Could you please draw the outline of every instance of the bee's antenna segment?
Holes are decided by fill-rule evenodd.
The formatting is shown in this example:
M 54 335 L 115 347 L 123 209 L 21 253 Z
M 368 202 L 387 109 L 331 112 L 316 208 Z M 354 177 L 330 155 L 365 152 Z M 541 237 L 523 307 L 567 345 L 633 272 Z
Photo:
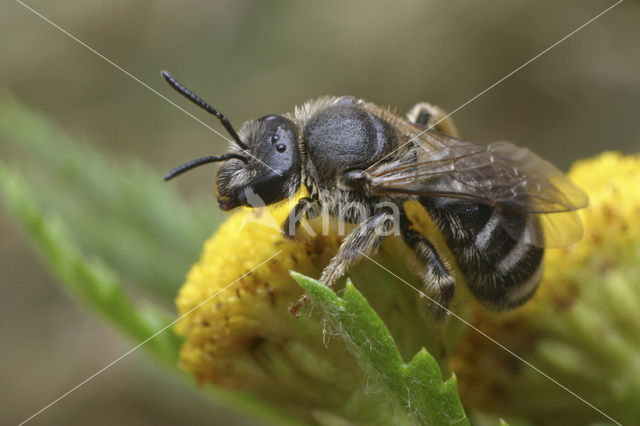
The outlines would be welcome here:
M 201 165 L 213 162 L 217 162 L 224 161 L 234 158 L 238 159 L 246 163 L 249 161 L 244 157 L 236 153 L 229 153 L 219 156 L 206 156 L 195 159 L 185 163 L 175 168 L 170 171 L 164 176 L 164 180 L 167 181 L 185 172 Z
M 168 72 L 163 70 L 161 73 L 163 77 L 168 83 L 173 88 L 192 102 L 219 119 L 221 123 L 239 147 L 244 150 L 248 150 L 249 147 L 243 142 L 241 140 L 228 119 L 221 113 L 216 110 L 206 102 L 188 89 L 179 82 Z

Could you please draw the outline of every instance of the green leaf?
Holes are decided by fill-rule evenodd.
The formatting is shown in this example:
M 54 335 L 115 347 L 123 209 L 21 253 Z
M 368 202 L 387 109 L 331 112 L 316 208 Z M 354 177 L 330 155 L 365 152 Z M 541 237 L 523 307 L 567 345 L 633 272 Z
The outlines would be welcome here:
M 32 111 L 12 96 L 0 96 L 0 137 L 7 148 L 6 157 L 20 165 L 20 171 L 23 176 L 28 176 L 34 197 L 47 209 L 55 212 L 83 253 L 97 253 L 121 274 L 124 284 L 142 286 L 151 293 L 157 294 L 165 306 L 171 306 L 175 295 L 189 267 L 198 256 L 203 242 L 217 226 L 223 217 L 216 208 L 186 202 L 176 193 L 175 187 L 162 182 L 162 174 L 136 161 L 119 162 L 108 159 L 85 142 L 74 140 L 43 116 Z
M 81 255 L 62 222 L 53 216 L 45 216 L 37 206 L 32 193 L 18 174 L 9 170 L 0 161 L 0 195 L 10 213 L 20 222 L 44 259 L 45 263 L 56 276 L 63 287 L 84 306 L 94 310 L 124 334 L 138 343 L 144 343 L 139 347 L 160 361 L 171 371 L 191 381 L 191 377 L 178 370 L 178 354 L 182 338 L 176 335 L 172 327 L 165 328 L 173 321 L 149 302 L 142 307 L 134 304 L 123 289 L 112 269 L 103 262 L 96 258 L 89 259 Z M 230 392 L 207 385 L 203 391 L 216 399 L 242 412 L 251 414 L 269 423 L 295 425 L 299 423 L 287 415 L 266 405 L 251 395 Z
M 297 273 L 290 273 L 309 295 L 312 301 L 321 307 L 331 325 L 358 359 L 359 363 L 368 375 L 377 380 L 396 403 L 397 407 L 417 423 L 433 425 L 451 424 L 470 425 L 469 421 L 459 400 L 455 375 L 451 376 L 447 381 L 443 381 L 440 369 L 436 361 L 424 348 L 417 353 L 409 363 L 404 362 L 394 340 L 384 323 L 353 284 L 349 280 L 342 298 L 338 297 L 334 291 L 315 280 Z
M 122 288 L 115 273 L 104 263 L 95 258 L 89 259 L 81 255 L 62 222 L 54 217 L 44 215 L 37 206 L 32 193 L 16 173 L 12 173 L 0 162 L 0 192 L 7 208 L 17 220 L 21 223 L 49 267 L 68 291 L 113 324 L 122 332 L 137 341 L 145 340 L 156 333 L 159 323 L 168 324 L 168 319 L 150 305 L 143 311 L 136 308 Z M 180 338 L 169 328 L 148 342 L 144 348 L 166 363 L 173 366 L 177 363 Z
M 152 268 L 158 276 L 165 274 L 164 281 L 175 280 L 165 290 L 172 300 L 188 266 L 196 258 L 201 242 L 210 233 L 189 224 L 198 214 L 188 211 L 175 195 L 163 196 L 162 191 L 172 192 L 155 183 L 156 175 L 137 166 L 124 170 L 115 167 L 95 152 L 76 146 L 43 118 L 31 113 L 15 101 L 0 100 L 0 134 L 6 138 L 8 133 L 18 141 L 27 145 L 26 151 L 37 150 L 38 144 L 52 143 L 64 152 L 58 154 L 46 149 L 43 155 L 53 157 L 56 173 L 65 174 L 64 162 L 69 161 L 69 173 L 80 173 L 74 179 L 93 179 L 92 184 L 101 182 L 98 175 L 105 174 L 105 180 L 115 179 L 97 191 L 102 195 L 112 192 L 122 195 L 122 184 L 127 181 L 141 182 L 141 186 L 124 191 L 131 201 L 118 208 L 117 197 L 99 205 L 106 220 L 110 214 L 120 215 L 107 225 L 95 228 L 87 218 L 97 206 L 87 207 L 84 216 L 82 210 L 83 202 L 73 199 L 72 192 L 88 190 L 90 183 L 67 182 L 60 176 L 54 176 L 51 185 L 70 185 L 69 194 L 55 191 L 47 197 L 45 187 L 33 189 L 31 173 L 27 184 L 22 166 L 18 172 L 0 161 L 0 200 L 16 222 L 20 223 L 48 267 L 67 291 L 85 307 L 95 312 L 159 361 L 173 374 L 193 383 L 193 378 L 178 369 L 178 355 L 182 339 L 171 326 L 173 319 L 152 302 L 135 303 L 125 290 L 111 263 L 123 268 L 133 278 L 145 278 L 143 268 Z M 201 393 L 269 424 L 298 425 L 299 421 L 245 393 L 228 391 L 212 386 L 204 386 Z M 156 208 L 174 204 L 185 211 L 176 214 L 181 217 L 168 232 L 160 232 L 170 217 L 166 212 L 156 212 L 146 217 L 133 212 L 147 203 Z M 161 255 L 167 240 L 175 240 L 175 253 L 183 250 L 187 253 L 177 257 Z M 108 261 L 86 253 L 103 253 L 95 248 L 106 248 Z M 46 214 L 42 204 L 49 204 L 48 210 L 57 214 Z M 151 280 L 149 286 L 157 286 L 159 282 Z M 86 166 L 74 171 L 84 161 Z M 127 238 L 127 233 L 134 233 L 133 237 Z M 126 255 L 118 255 L 118 248 Z M 124 261 L 129 254 L 133 259 Z M 185 241 L 181 243 L 181 232 Z

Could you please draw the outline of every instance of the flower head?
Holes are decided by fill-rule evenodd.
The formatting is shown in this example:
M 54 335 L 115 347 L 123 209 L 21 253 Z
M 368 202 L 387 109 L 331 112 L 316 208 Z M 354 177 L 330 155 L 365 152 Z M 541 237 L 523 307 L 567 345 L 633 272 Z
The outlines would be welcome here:
M 365 419 L 373 414 L 380 403 L 379 398 L 367 396 L 371 388 L 366 377 L 341 341 L 332 337 L 319 312 L 307 307 L 300 318 L 290 315 L 288 307 L 302 295 L 302 290 L 288 272 L 292 270 L 317 278 L 337 250 L 342 238 L 333 232 L 322 236 L 320 223 L 311 224 L 318 233 L 314 236 L 303 234 L 293 240 L 284 239 L 280 230 L 270 225 L 273 220 L 282 224 L 289 211 L 281 206 L 268 210 L 243 208 L 228 219 L 205 244 L 200 260 L 193 266 L 176 300 L 180 314 L 193 311 L 177 324 L 177 331 L 186 337 L 180 356 L 182 367 L 194 374 L 199 381 L 213 383 L 227 388 L 250 391 L 293 412 L 302 413 L 326 410 L 336 413 L 348 411 L 351 418 Z M 357 282 L 367 283 L 366 288 L 361 288 L 396 337 L 401 348 L 409 358 L 425 344 L 434 353 L 443 352 L 442 338 L 432 330 L 449 326 L 430 326 L 424 300 L 420 300 L 414 290 L 403 285 L 373 263 L 365 261 L 350 270 L 349 276 Z M 410 261 L 412 254 L 399 239 L 389 238 L 380 249 L 378 258 L 407 279 L 415 279 Z M 437 238 L 432 224 L 419 205 L 408 207 L 417 227 Z
M 176 330 L 187 338 L 181 350 L 181 365 L 203 382 L 249 391 L 305 418 L 329 412 L 365 422 L 384 402 L 369 392 L 367 378 L 339 339 L 333 339 L 317 311 L 296 319 L 287 310 L 303 293 L 288 273 L 289 269 L 317 278 L 337 250 L 342 238 L 333 232 L 322 236 L 321 224 L 315 223 L 316 236 L 304 234 L 291 241 L 284 238 L 276 227 L 263 224 L 284 222 L 289 210 L 281 207 L 268 210 L 240 210 L 229 218 L 206 244 L 200 260 L 194 265 L 176 301 L 180 314 L 195 310 L 179 322 Z M 464 279 L 456 269 L 457 291 L 454 310 L 493 338 L 595 404 L 613 412 L 639 391 L 640 379 L 629 373 L 638 355 L 640 327 L 634 308 L 640 305 L 637 267 L 640 251 L 640 156 L 626 157 L 616 153 L 608 153 L 576 163 L 569 176 L 590 194 L 591 205 L 580 212 L 586 231 L 582 241 L 568 248 L 547 250 L 544 277 L 534 298 L 522 307 L 506 314 L 489 312 L 473 299 L 463 284 Z M 406 359 L 425 345 L 444 367 L 456 372 L 463 401 L 471 408 L 532 419 L 538 423 L 553 422 L 558 416 L 571 414 L 576 422 L 597 419 L 599 414 L 475 331 L 451 317 L 443 326 L 432 322 L 423 298 L 377 265 L 365 260 L 348 273 L 387 325 Z M 399 238 L 386 238 L 375 259 L 410 283 L 420 283 L 411 253 Z M 406 206 L 417 229 L 449 260 L 452 256 L 428 216 L 416 202 Z M 270 221 L 260 223 L 260 216 L 268 214 Z

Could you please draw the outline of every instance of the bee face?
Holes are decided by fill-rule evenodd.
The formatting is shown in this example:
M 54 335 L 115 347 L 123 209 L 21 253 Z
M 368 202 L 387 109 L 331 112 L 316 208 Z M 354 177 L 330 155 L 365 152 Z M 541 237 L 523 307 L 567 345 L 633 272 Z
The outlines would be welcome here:
M 251 191 L 260 197 L 265 204 L 272 204 L 282 200 L 294 194 L 298 187 L 300 181 L 301 165 L 300 154 L 298 146 L 298 126 L 291 120 L 281 115 L 268 115 L 246 124 L 239 133 L 240 139 L 246 143 L 248 147 L 244 154 L 248 157 L 247 163 L 237 160 L 232 160 L 225 163 L 219 170 L 216 181 L 218 200 L 221 210 L 228 210 L 238 206 L 249 205 L 247 198 L 247 191 Z

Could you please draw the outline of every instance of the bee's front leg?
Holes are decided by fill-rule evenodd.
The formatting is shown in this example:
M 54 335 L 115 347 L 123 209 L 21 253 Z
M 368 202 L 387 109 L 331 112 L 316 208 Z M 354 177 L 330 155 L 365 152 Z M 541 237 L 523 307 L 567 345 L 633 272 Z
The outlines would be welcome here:
M 436 320 L 441 320 L 446 317 L 455 292 L 455 279 L 431 242 L 423 237 L 417 230 L 413 229 L 411 221 L 408 219 L 403 209 L 400 216 L 400 227 L 403 239 L 408 246 L 414 251 L 418 260 L 425 267 L 424 283 L 428 294 L 436 306 L 434 310 Z
M 285 238 L 292 239 L 294 238 L 304 215 L 308 219 L 312 219 L 318 216 L 320 211 L 320 208 L 317 201 L 307 197 L 305 197 L 298 200 L 298 202 L 290 212 L 282 227 Z

